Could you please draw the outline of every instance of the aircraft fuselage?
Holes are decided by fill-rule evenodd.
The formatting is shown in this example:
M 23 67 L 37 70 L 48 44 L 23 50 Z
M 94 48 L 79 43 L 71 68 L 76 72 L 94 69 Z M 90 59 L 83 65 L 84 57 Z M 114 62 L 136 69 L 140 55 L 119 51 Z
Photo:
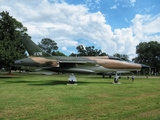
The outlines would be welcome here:
M 60 72 L 79 73 L 101 73 L 105 72 L 124 71 L 136 71 L 141 70 L 142 66 L 143 65 L 139 64 L 123 61 L 119 60 L 109 59 L 107 56 L 103 57 L 67 57 L 57 56 L 54 56 L 50 57 L 30 57 L 22 59 L 15 61 L 15 65 L 24 66 L 29 66 L 42 67 L 43 69 L 52 71 L 56 72 Z

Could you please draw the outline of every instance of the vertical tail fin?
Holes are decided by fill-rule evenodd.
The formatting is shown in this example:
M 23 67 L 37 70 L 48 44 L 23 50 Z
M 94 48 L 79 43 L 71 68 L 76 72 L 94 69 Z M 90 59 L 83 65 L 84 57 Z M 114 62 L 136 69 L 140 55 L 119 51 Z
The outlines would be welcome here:
M 32 38 L 30 38 L 26 35 L 22 37 L 22 42 L 27 50 L 27 51 L 30 57 L 31 56 L 44 56 L 42 57 L 53 56 L 50 54 L 45 52 L 37 45 L 30 39 Z

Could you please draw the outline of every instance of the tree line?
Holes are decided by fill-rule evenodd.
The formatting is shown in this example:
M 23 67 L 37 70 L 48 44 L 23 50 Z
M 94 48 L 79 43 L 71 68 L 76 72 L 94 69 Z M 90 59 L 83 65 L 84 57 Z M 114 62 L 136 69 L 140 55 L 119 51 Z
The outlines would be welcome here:
M 0 68 L 3 66 L 9 67 L 10 69 L 13 64 L 15 60 L 27 57 L 26 50 L 23 44 L 22 43 L 21 39 L 23 39 L 23 36 L 26 35 L 30 37 L 27 33 L 27 28 L 20 22 L 11 16 L 9 14 L 7 11 L 0 12 Z M 141 42 L 138 46 L 137 44 L 136 51 L 137 57 L 136 57 L 131 60 L 137 63 L 145 64 L 154 67 L 156 67 L 157 73 L 160 69 L 160 43 L 156 41 L 151 41 L 149 42 Z M 78 45 L 76 48 L 77 52 L 73 53 L 72 53 L 68 56 L 104 56 L 108 55 L 107 53 L 103 52 L 99 49 L 97 49 L 93 46 L 88 46 L 84 47 L 83 45 Z M 66 56 L 65 54 L 59 51 L 58 52 L 58 47 L 56 42 L 53 40 L 49 38 L 44 38 L 38 44 L 39 47 L 46 52 L 50 53 L 54 56 Z M 120 58 L 126 61 L 130 61 L 128 55 L 116 53 L 113 56 Z
M 108 54 L 104 52 L 103 52 L 99 49 L 95 49 L 95 47 L 93 46 L 88 46 L 84 47 L 83 45 L 78 45 L 76 48 L 77 52 L 76 53 L 72 53 L 68 56 L 76 57 L 85 56 L 108 56 Z M 43 38 L 39 44 L 38 42 L 38 46 L 44 51 L 54 56 L 66 56 L 65 54 L 60 52 L 61 51 L 57 51 L 58 49 L 57 43 L 53 40 L 49 38 L 44 38 L 44 40 Z M 112 56 L 120 58 L 125 61 L 129 61 L 129 59 L 128 55 L 123 54 L 119 54 L 117 53 Z

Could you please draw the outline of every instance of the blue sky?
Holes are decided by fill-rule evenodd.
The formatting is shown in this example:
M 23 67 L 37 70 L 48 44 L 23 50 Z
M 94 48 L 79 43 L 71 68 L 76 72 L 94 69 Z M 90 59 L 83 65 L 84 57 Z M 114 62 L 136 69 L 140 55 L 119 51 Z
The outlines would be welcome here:
M 0 0 L 0 11 L 8 11 L 10 14 L 12 16 L 22 23 L 28 29 L 28 33 L 32 38 L 32 40 L 36 43 L 40 42 L 43 38 L 50 38 L 56 41 L 58 45 L 60 51 L 68 55 L 72 52 L 76 52 L 76 46 L 80 45 L 89 46 L 94 46 L 112 56 L 114 53 L 127 54 L 130 58 L 130 59 L 136 56 L 136 46 L 141 42 L 157 41 L 160 42 L 160 0 L 34 0 L 36 1 L 30 0 L 10 0 L 8 1 L 4 0 Z

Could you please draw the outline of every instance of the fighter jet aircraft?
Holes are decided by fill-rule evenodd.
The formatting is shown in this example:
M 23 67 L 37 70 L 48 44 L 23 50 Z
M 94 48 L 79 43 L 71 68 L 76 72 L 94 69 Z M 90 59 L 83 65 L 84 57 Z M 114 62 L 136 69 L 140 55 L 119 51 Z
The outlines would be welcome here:
M 29 54 L 29 57 L 27 58 L 16 60 L 14 64 L 16 65 L 23 66 L 28 66 L 41 67 L 42 69 L 56 72 L 61 73 L 85 73 L 90 74 L 94 73 L 95 74 L 99 74 L 103 75 L 107 73 L 115 73 L 116 77 L 117 78 L 115 82 L 118 82 L 118 79 L 117 74 L 123 72 L 138 71 L 142 69 L 142 68 L 147 66 L 135 63 L 127 62 L 115 57 L 106 56 L 88 57 L 71 57 L 57 56 L 53 56 L 41 50 L 41 48 L 34 43 L 29 37 L 25 36 L 26 37 L 23 37 L 22 41 L 26 48 Z M 74 75 L 72 74 L 70 78 L 73 78 Z

